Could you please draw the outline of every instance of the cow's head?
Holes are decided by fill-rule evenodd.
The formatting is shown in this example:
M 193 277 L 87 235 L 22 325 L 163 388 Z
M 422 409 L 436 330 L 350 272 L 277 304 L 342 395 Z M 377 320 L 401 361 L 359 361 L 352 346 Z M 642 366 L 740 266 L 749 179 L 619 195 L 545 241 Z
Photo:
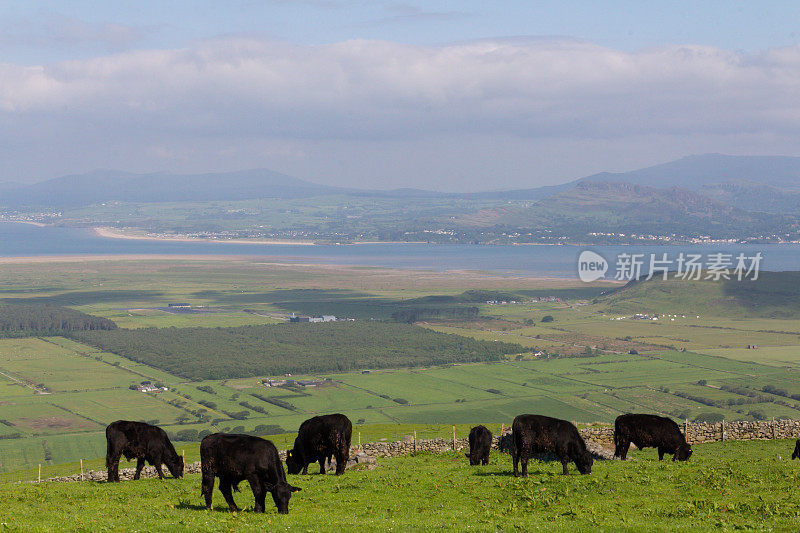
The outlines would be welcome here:
M 288 504 L 292 493 L 303 489 L 293 486 L 284 481 L 281 481 L 275 484 L 267 484 L 265 488 L 272 494 L 273 500 L 280 514 L 288 514 Z
M 684 461 L 688 460 L 691 456 L 693 452 L 691 446 L 687 443 L 679 445 L 673 457 L 673 461 L 679 460 L 680 461 Z
M 182 478 L 184 474 L 184 458 L 176 454 L 174 456 L 166 459 L 165 463 L 170 472 L 174 478 Z
M 795 459 L 800 458 L 800 439 L 798 439 L 796 443 L 795 449 L 791 457 L 793 459 Z
M 296 448 L 287 452 L 286 462 L 287 466 L 287 470 L 289 474 L 295 475 L 300 473 L 305 465 Z
M 577 468 L 580 473 L 584 475 L 591 473 L 591 469 L 594 460 L 592 455 L 589 451 L 585 451 L 579 455 L 575 462 Z
M 475 466 L 480 464 L 480 459 L 477 455 L 477 454 L 474 455 L 470 453 L 465 453 L 465 457 L 469 458 L 470 466 Z

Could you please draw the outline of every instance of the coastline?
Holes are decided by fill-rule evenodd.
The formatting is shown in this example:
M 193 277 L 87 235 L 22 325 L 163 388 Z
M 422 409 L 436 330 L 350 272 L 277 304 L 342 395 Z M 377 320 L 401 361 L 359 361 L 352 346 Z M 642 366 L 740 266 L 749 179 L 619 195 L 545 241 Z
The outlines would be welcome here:
M 121 230 L 114 228 L 100 226 L 92 228 L 92 232 L 99 237 L 126 240 L 142 240 L 164 242 L 200 242 L 242 244 L 277 245 L 287 245 L 312 246 L 316 243 L 309 241 L 267 240 L 231 239 L 227 240 L 197 237 L 192 237 L 176 235 L 172 236 L 146 234 L 137 234 L 127 233 Z
M 5 219 L 1 221 L 0 222 L 13 223 L 25 224 L 32 225 L 38 227 L 46 227 L 52 225 L 50 224 L 40 222 L 25 220 L 7 220 Z

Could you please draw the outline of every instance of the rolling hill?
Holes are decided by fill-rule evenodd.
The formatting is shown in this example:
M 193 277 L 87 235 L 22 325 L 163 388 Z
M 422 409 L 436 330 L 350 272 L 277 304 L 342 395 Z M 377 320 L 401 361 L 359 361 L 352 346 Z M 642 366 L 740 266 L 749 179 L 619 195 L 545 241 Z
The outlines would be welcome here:
M 688 281 L 672 277 L 667 280 L 657 279 L 645 281 L 632 281 L 619 289 L 598 299 L 597 306 L 605 312 L 620 314 L 647 313 L 662 313 L 666 314 L 687 313 L 730 318 L 775 318 L 784 319 L 800 317 L 800 272 L 761 272 L 758 279 L 753 281 L 712 280 Z
M 777 231 L 790 232 L 796 230 L 796 220 L 792 217 L 748 211 L 718 202 L 696 192 L 676 187 L 661 189 L 621 182 L 580 182 L 573 188 L 553 195 L 532 205 L 502 206 L 463 216 L 458 221 L 466 225 L 497 225 L 518 228 L 545 228 L 562 233 L 615 232 L 662 235 L 673 233 L 692 236 L 709 235 L 719 238 L 748 235 L 756 236 Z
M 0 205 L 13 206 L 37 206 L 70 207 L 117 201 L 133 203 L 170 202 L 231 201 L 258 198 L 296 198 L 345 193 L 347 189 L 316 184 L 266 169 L 256 169 L 233 172 L 177 175 L 165 173 L 141 174 L 103 170 L 77 175 L 70 175 L 7 190 L 0 201 Z

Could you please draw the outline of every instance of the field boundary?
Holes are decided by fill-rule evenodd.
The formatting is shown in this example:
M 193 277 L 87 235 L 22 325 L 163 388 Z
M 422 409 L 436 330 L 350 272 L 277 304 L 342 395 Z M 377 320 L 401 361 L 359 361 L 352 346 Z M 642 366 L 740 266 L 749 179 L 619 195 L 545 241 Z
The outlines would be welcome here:
M 788 419 L 774 420 L 750 422 L 746 421 L 710 423 L 691 423 L 687 421 L 678 425 L 690 444 L 699 444 L 726 441 L 773 440 L 800 438 L 800 420 Z M 415 434 L 411 434 L 398 441 L 376 441 L 351 446 L 351 458 L 356 465 L 368 458 L 398 457 L 420 452 L 438 453 L 457 452 L 469 449 L 468 438 L 456 438 L 454 429 L 453 438 L 417 439 Z M 599 459 L 612 459 L 613 455 L 607 448 L 613 448 L 613 426 L 609 424 L 594 424 L 579 429 L 580 434 L 586 441 L 594 456 Z M 70 475 L 31 480 L 27 482 L 50 482 L 103 481 L 107 480 L 107 472 L 103 470 L 90 470 L 86 472 L 81 471 Z M 511 446 L 510 438 L 510 426 L 506 426 L 501 435 L 494 435 L 492 447 L 501 451 L 509 451 Z M 200 473 L 200 461 L 186 464 L 186 474 Z M 120 469 L 120 479 L 132 479 L 136 468 Z M 157 477 L 155 468 L 148 466 L 142 471 L 141 478 Z M 283 461 L 286 456 L 286 450 L 280 450 L 279 455 Z

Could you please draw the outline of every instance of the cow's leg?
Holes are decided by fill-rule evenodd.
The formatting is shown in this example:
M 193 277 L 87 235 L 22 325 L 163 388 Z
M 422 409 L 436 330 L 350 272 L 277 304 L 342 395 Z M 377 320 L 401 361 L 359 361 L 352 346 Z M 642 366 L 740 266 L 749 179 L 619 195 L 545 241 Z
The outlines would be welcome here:
M 119 463 L 121 454 L 118 452 L 113 452 L 109 457 L 108 455 L 106 461 L 108 473 L 108 482 L 119 482 Z
M 513 474 L 515 477 L 519 477 L 519 471 L 518 466 L 520 458 L 520 455 L 517 449 L 514 450 L 513 459 Z
M 308 473 L 308 464 L 305 464 L 303 468 L 301 473 L 304 475 L 307 475 Z
M 348 460 L 349 460 L 349 447 L 341 447 L 334 455 L 336 459 L 336 475 L 341 475 L 345 472 Z
M 255 474 L 253 474 L 247 478 L 253 493 L 255 502 L 254 507 L 254 513 L 265 513 L 265 503 L 266 491 L 263 482 L 259 476 Z
M 145 462 L 144 458 L 138 457 L 137 460 L 136 471 L 134 475 L 133 479 L 136 480 L 140 479 L 140 476 L 143 468 L 145 464 Z
M 624 460 L 627 452 L 626 440 L 620 437 L 616 437 L 614 442 L 616 442 L 614 455 Z
M 488 465 L 489 461 L 488 454 L 485 454 L 481 462 L 483 466 Z
M 569 475 L 568 466 L 569 461 L 568 458 L 561 456 L 560 460 L 562 464 L 563 471 L 563 475 Z
M 618 444 L 615 454 L 623 460 L 625 460 L 630 446 L 630 440 L 624 439 Z
M 211 510 L 212 503 L 213 491 L 215 478 L 214 475 L 204 471 L 202 475 L 202 481 L 201 490 L 205 500 L 206 508 Z
M 119 467 L 119 456 L 115 456 L 117 457 L 107 458 L 107 478 L 108 482 L 119 482 L 119 475 L 118 471 Z
M 107 441 L 107 452 L 106 461 L 108 482 L 119 482 L 119 475 L 118 471 L 120 458 L 122 453 L 122 446 L 115 442 L 113 438 Z
M 327 458 L 328 457 L 321 457 L 323 458 L 319 459 L 320 470 L 320 474 L 325 474 L 326 470 L 325 469 L 325 465 Z
M 220 478 L 219 488 L 231 511 L 233 512 L 237 512 L 240 510 L 233 500 L 232 491 L 232 486 L 230 480 L 224 478 Z
M 527 477 L 528 465 L 529 459 L 531 455 L 531 446 L 523 444 L 520 448 L 520 458 L 522 466 L 521 473 L 522 477 Z
M 666 450 L 664 448 L 660 447 L 658 447 L 659 462 L 660 461 L 662 461 Z
M 156 461 L 154 466 L 158 474 L 159 479 L 163 480 L 165 476 L 162 469 L 162 465 L 161 461 Z

